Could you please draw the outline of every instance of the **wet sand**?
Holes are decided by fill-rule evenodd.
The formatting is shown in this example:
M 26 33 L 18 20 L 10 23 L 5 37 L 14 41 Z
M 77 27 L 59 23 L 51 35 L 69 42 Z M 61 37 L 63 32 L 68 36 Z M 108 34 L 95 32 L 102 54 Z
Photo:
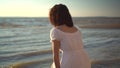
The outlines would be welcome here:
M 93 61 L 91 62 L 92 66 L 91 68 L 120 68 L 120 59 L 116 59 L 114 60 L 106 60 L 104 61 L 105 60 L 98 61 L 93 62 L 95 61 Z M 40 67 L 45 68 L 49 68 L 52 63 L 52 59 L 50 59 L 46 61 L 46 64 L 41 64 L 41 61 L 33 62 L 29 62 L 16 64 L 10 67 L 11 68 L 34 68 L 32 67 L 38 68 L 42 68 Z

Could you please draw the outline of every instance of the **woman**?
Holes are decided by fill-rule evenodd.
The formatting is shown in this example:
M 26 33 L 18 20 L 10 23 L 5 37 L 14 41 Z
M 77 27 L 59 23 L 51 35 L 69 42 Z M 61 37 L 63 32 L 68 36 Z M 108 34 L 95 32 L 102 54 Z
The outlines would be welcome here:
M 51 23 L 54 27 L 51 29 L 50 33 L 50 37 L 52 45 L 53 59 L 53 61 L 52 68 L 91 68 L 91 65 L 88 57 L 83 48 L 83 44 L 82 40 L 81 33 L 74 25 L 70 14 L 68 9 L 65 5 L 61 4 L 60 4 L 53 6 L 50 11 L 49 14 L 49 18 Z M 60 60 L 60 50 L 62 53 L 62 57 L 60 62 Z

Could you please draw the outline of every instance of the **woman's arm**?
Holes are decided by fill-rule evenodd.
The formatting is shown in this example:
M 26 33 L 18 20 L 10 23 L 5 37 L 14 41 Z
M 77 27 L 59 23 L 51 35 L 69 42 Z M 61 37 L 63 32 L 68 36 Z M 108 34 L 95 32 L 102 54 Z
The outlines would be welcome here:
M 56 68 L 60 68 L 60 62 L 59 55 L 60 51 L 59 53 L 60 47 L 60 41 L 54 40 L 52 42 L 52 46 L 53 58 L 54 63 L 55 61 L 55 66 Z

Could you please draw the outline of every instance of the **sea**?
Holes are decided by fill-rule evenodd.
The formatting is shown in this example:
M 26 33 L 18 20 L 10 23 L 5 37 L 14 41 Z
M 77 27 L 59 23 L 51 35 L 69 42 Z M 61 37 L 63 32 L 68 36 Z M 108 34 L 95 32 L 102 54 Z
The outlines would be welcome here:
M 52 63 L 52 56 L 50 39 L 49 34 L 50 34 L 50 30 L 53 26 L 50 23 L 48 18 L 46 17 L 0 17 L 0 68 L 50 68 L 50 67 Z M 85 27 L 83 28 L 79 28 L 79 29 L 82 33 L 82 37 L 84 45 L 84 48 L 88 55 L 91 61 L 92 67 L 93 68 L 120 68 L 120 28 L 99 28 L 89 28 Z M 75 25 L 80 27 L 80 25 L 84 26 L 85 25 L 90 25 L 95 26 L 97 23 L 97 25 L 102 24 L 102 25 L 107 24 L 119 24 L 120 26 L 120 18 L 118 17 L 73 17 L 73 20 Z

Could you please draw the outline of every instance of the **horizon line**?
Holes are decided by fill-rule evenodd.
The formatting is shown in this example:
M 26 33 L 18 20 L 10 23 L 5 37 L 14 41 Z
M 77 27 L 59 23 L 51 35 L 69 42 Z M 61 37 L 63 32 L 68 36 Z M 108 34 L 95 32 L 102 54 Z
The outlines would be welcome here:
M 8 18 L 6 17 L 10 17 L 13 18 L 11 17 L 22 18 L 20 17 L 25 18 L 36 18 L 34 17 L 38 18 L 39 17 L 44 18 L 48 18 L 48 16 L 0 16 L 0 18 L 4 17 Z M 120 16 L 71 16 L 74 17 L 120 17 Z

